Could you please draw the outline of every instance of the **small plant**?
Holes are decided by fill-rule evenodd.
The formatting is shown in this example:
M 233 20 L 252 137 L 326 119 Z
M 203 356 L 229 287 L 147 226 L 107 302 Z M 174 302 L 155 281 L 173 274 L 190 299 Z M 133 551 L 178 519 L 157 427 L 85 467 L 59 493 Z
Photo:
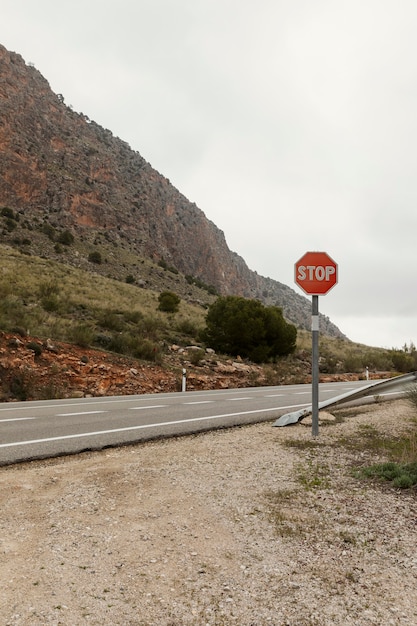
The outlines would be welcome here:
M 331 483 L 330 476 L 330 470 L 327 464 L 309 461 L 306 468 L 300 466 L 298 469 L 298 479 L 306 490 L 323 489 L 329 488 Z
M 192 365 L 197 366 L 198 366 L 205 355 L 205 353 L 203 349 L 199 349 L 197 350 L 192 350 L 190 355 L 189 356 L 189 360 Z
M 417 462 L 405 464 L 403 464 L 392 462 L 384 462 L 386 463 L 377 464 L 370 467 L 363 468 L 359 471 L 359 475 L 368 478 L 376 478 L 390 482 L 394 488 L 405 489 L 409 488 L 417 484 Z

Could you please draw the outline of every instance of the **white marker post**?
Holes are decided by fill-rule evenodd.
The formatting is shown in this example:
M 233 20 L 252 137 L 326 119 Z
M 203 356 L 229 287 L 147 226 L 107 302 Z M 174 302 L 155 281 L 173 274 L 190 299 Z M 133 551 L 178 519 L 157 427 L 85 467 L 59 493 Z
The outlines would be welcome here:
M 319 433 L 318 404 L 319 406 L 319 311 L 318 296 L 326 294 L 338 282 L 338 268 L 336 264 L 326 252 L 306 252 L 295 265 L 295 283 L 307 294 L 312 295 L 312 321 L 311 325 L 312 335 L 312 436 L 317 437 Z

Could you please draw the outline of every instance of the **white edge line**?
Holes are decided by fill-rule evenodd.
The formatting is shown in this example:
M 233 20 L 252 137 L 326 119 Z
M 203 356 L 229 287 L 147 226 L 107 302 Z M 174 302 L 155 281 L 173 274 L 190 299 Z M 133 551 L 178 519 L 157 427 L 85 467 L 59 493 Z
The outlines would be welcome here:
M 273 411 L 290 409 L 308 405 L 298 405 L 293 405 L 248 411 L 218 415 L 165 422 L 153 424 L 148 424 L 100 431 L 85 433 L 81 433 L 70 435 L 26 441 L 8 443 L 6 444 L 0 444 L 0 448 L 12 447 L 57 441 L 87 437 L 114 433 L 125 432 L 158 427 L 175 425 L 194 422 L 204 421 L 249 414 L 262 413 Z

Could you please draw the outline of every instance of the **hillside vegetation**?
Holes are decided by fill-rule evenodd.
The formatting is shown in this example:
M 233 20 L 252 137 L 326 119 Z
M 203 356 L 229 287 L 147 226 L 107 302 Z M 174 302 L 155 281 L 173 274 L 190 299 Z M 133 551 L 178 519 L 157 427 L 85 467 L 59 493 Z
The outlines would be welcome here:
M 38 337 L 42 340 L 65 341 L 85 348 L 89 347 L 163 365 L 168 354 L 172 357 L 169 347 L 173 344 L 183 347 L 197 344 L 202 350 L 194 356 L 194 364 L 198 364 L 206 347 L 201 340 L 209 303 L 215 301 L 215 296 L 193 284 L 192 301 L 187 301 L 181 297 L 177 313 L 167 313 L 159 310 L 160 291 L 143 288 L 135 282 L 117 280 L 46 259 L 28 255 L 7 246 L 0 245 L 0 330 Z M 355 372 L 362 376 L 367 368 L 372 372 L 402 372 L 417 369 L 417 354 L 414 346 L 405 346 L 401 349 L 385 350 L 351 342 L 345 339 L 320 335 L 320 371 L 323 376 Z M 306 382 L 311 364 L 311 334 L 307 331 L 298 330 L 297 347 L 294 355 L 277 359 L 275 363 L 264 365 L 264 384 L 276 384 L 283 382 Z M 161 275 L 161 290 L 174 283 L 162 280 L 169 269 L 154 265 L 153 270 Z M 188 285 L 186 278 L 178 273 L 175 284 Z
M 92 346 L 142 359 L 159 360 L 164 344 L 171 343 L 187 344 L 196 342 L 199 333 L 204 326 L 205 309 L 203 305 L 195 304 L 181 300 L 178 313 L 170 316 L 158 310 L 158 299 L 159 293 L 127 282 L 122 282 L 46 259 L 25 255 L 7 246 L 0 246 L 0 261 L 2 269 L 0 280 L 0 329 L 70 342 L 84 347 Z

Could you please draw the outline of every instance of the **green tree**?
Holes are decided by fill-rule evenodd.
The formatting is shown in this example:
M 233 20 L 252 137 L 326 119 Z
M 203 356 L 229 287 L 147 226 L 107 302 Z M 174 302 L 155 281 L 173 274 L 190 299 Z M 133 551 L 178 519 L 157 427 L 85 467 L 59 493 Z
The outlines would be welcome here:
M 173 292 L 165 291 L 160 294 L 158 298 L 159 303 L 158 310 L 169 313 L 175 313 L 178 311 L 180 302 L 181 301 L 179 296 Z
M 297 334 L 295 326 L 286 322 L 280 308 L 271 306 L 267 308 L 259 301 L 236 296 L 219 297 L 210 307 L 206 319 L 206 326 L 204 338 L 209 345 L 220 352 L 249 359 L 258 362 L 266 362 L 280 356 L 288 355 L 295 350 Z

